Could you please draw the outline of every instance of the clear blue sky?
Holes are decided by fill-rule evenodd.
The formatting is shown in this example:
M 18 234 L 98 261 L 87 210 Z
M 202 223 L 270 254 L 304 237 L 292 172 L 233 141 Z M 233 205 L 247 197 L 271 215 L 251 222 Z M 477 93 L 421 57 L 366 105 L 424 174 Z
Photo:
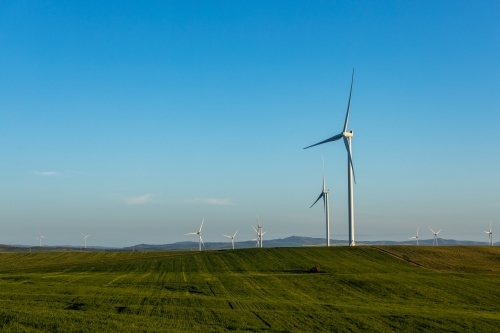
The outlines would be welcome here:
M 1 1 L 0 10 L 0 244 L 36 244 L 39 229 L 46 237 L 45 244 L 81 244 L 80 232 L 91 234 L 87 245 L 125 246 L 141 243 L 164 243 L 197 239 L 182 234 L 195 231 L 205 216 L 204 241 L 225 241 L 223 235 L 240 229 L 236 241 L 254 237 L 251 227 L 259 214 L 269 239 L 297 235 L 324 237 L 324 216 L 320 205 L 309 209 L 321 190 L 321 155 L 325 157 L 327 187 L 331 190 L 332 238 L 347 239 L 347 157 L 341 141 L 305 150 L 301 148 L 340 133 L 346 108 L 352 67 L 356 68 L 349 128 L 354 130 L 353 153 L 355 171 L 356 240 L 408 239 L 419 225 L 422 239 L 432 237 L 426 226 L 442 230 L 441 237 L 487 241 L 484 231 L 492 220 L 494 230 L 500 231 L 500 3 L 496 1 L 389 1 L 380 2 L 288 1 L 115 1 Z

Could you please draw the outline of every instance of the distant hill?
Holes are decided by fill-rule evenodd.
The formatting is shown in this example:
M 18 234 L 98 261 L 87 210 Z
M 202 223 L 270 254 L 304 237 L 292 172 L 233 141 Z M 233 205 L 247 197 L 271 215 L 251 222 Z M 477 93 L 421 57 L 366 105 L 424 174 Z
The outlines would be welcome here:
M 120 248 L 96 246 L 88 246 L 85 250 L 80 246 L 72 246 L 68 245 L 58 246 L 44 246 L 40 247 L 36 246 L 8 245 L 4 245 L 0 244 L 0 252 L 45 252 L 50 251 L 57 252 L 66 251 L 70 252 L 91 251 L 106 252 L 111 251 L 116 252 L 127 251 L 136 251 L 140 252 L 145 251 L 151 252 L 158 251 L 198 251 L 198 242 L 194 241 L 184 241 L 168 244 L 140 244 L 132 246 Z M 269 248 L 280 247 L 326 246 L 324 238 L 320 238 L 296 236 L 291 236 L 286 238 L 263 240 L 263 247 Z M 456 246 L 460 245 L 473 246 L 487 246 L 488 242 L 480 242 L 438 238 L 438 242 L 439 246 Z M 389 241 L 357 241 L 356 246 L 371 245 L 416 245 L 415 241 L 408 240 L 403 242 Z M 204 250 L 216 250 L 231 249 L 231 242 L 205 242 Z M 256 247 L 256 241 L 243 241 L 239 242 L 235 242 L 235 249 L 252 248 Z M 331 246 L 348 246 L 347 240 L 341 240 L 331 239 Z M 418 241 L 421 246 L 429 246 L 433 244 L 433 239 L 426 239 Z M 500 245 L 498 241 L 495 246 Z
M 325 242 L 324 238 L 319 238 L 296 236 L 291 236 L 286 238 L 263 240 L 263 247 L 269 248 L 278 247 L 291 247 L 314 246 L 325 246 Z M 148 251 L 184 250 L 198 250 L 198 242 L 192 241 L 185 241 L 169 244 L 154 245 L 142 244 L 123 248 L 123 250 Z M 441 246 L 471 245 L 486 246 L 487 242 L 464 241 L 449 239 L 443 239 L 439 238 L 437 243 Z M 360 241 L 356 242 L 356 246 L 369 245 L 416 245 L 416 241 L 402 241 L 404 242 L 388 241 Z M 203 249 L 208 250 L 231 249 L 231 242 L 205 242 Z M 235 248 L 251 248 L 256 247 L 256 241 L 244 241 L 240 242 L 235 242 Z M 348 246 L 347 240 L 341 240 L 331 239 L 331 246 Z M 425 240 L 419 240 L 419 244 L 423 246 L 428 246 L 433 244 L 433 239 L 427 239 Z M 494 243 L 495 246 L 500 243 Z

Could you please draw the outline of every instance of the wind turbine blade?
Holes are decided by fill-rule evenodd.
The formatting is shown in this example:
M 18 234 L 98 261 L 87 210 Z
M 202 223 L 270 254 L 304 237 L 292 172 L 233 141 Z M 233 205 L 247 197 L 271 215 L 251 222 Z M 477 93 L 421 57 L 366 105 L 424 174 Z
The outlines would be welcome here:
M 346 137 L 343 137 L 343 140 L 347 151 L 350 164 L 352 169 L 354 181 L 354 183 L 356 183 L 355 176 L 354 168 L 352 158 L 350 149 L 349 144 L 349 143 Z
M 345 123 L 344 122 L 343 132 L 345 132 L 347 128 L 348 124 L 348 120 L 350 111 L 350 105 L 352 93 L 353 82 L 354 74 L 354 67 L 352 73 L 352 78 L 351 82 L 349 98 L 348 103 L 346 114 Z
M 311 147 L 319 145 L 325 143 L 338 140 L 344 136 L 341 133 L 330 138 L 315 144 L 304 148 L 302 149 L 307 149 Z
M 223 236 L 230 238 L 231 238 L 233 237 L 223 234 Z
M 431 233 L 436 234 L 433 230 L 433 228 L 432 230 L 429 226 L 429 229 L 433 232 Z
M 441 230 L 439 230 L 436 234 L 436 235 L 440 233 Z
M 204 243 L 200 234 L 200 240 L 203 246 L 204 247 L 205 247 Z
M 238 229 L 233 236 L 233 238 L 234 238 L 239 230 L 240 229 Z
M 252 224 L 252 227 L 257 234 L 257 231 L 253 226 Z
M 196 232 L 194 233 L 188 233 L 183 235 L 195 235 L 199 233 Z
M 312 208 L 319 199 L 324 196 L 324 193 L 322 192 L 317 199 L 312 205 L 310 208 Z
M 204 220 L 204 219 L 203 217 L 199 231 L 200 232 L 201 232 Z
M 265 234 L 266 233 L 267 233 L 267 231 L 262 233 L 261 232 L 261 236 Z

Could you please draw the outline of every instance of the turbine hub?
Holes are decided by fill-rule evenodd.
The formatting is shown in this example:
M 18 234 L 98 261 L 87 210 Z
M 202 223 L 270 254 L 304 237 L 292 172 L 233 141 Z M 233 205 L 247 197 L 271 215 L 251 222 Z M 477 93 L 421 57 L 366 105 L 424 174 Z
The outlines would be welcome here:
M 354 134 L 353 134 L 352 130 L 351 132 L 343 132 L 342 134 L 343 136 L 348 138 L 352 138 Z

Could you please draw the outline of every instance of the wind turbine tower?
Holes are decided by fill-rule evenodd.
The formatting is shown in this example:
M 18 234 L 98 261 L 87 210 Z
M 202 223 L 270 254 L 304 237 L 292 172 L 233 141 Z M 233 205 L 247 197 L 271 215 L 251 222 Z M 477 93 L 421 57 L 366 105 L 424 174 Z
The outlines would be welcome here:
M 267 231 L 266 232 L 262 232 L 262 225 L 260 224 L 260 220 L 258 217 L 258 222 L 257 229 L 254 228 L 252 224 L 252 227 L 257 235 L 257 246 L 258 248 L 262 248 L 262 243 L 263 237 L 262 237 Z
M 485 231 L 485 233 L 487 233 L 489 238 L 490 246 L 493 246 L 492 238 L 492 234 L 491 221 L 490 223 L 490 227 L 489 231 Z
M 236 235 L 239 230 L 237 230 L 233 236 L 230 236 L 223 234 L 223 236 L 230 238 L 232 243 L 232 248 L 234 251 L 234 239 Z
M 262 225 L 260 224 L 260 220 L 258 217 L 258 223 L 259 239 L 259 247 L 262 248 L 263 246 L 263 235 L 267 232 L 263 232 L 262 229 Z
M 91 235 L 86 235 L 82 233 L 81 234 L 83 237 L 84 244 L 84 248 L 86 248 L 86 238 L 90 236 Z
M 323 185 L 321 194 L 319 196 L 316 201 L 312 204 L 310 208 L 312 208 L 319 199 L 323 198 L 324 205 L 324 209 L 326 214 L 326 244 L 329 248 L 330 244 L 330 232 L 329 205 L 329 190 L 326 190 L 325 187 L 324 165 L 324 158 L 323 161 Z
M 433 245 L 439 246 L 438 245 L 438 239 L 437 237 L 441 230 L 437 231 L 439 232 L 434 232 L 429 226 L 429 228 L 434 235 Z
M 255 239 L 257 243 L 256 242 L 256 247 L 259 248 L 260 246 L 260 235 L 259 230 L 254 228 L 252 224 L 252 227 L 256 233 L 257 235 L 256 239 Z
M 412 239 L 416 239 L 417 247 L 419 244 L 419 240 L 417 239 L 419 239 L 418 235 L 419 227 L 417 228 L 417 232 L 416 236 L 409 238 Z
M 354 73 L 354 69 L 353 69 L 349 96 L 345 120 L 344 125 L 342 132 L 325 140 L 310 146 L 303 148 L 305 149 L 326 143 L 343 139 L 345 147 L 347 151 L 348 182 L 348 213 L 349 218 L 348 222 L 349 226 L 349 241 L 348 239 L 349 246 L 355 246 L 354 227 L 354 189 L 355 177 L 352 159 L 352 139 L 354 135 L 353 130 L 347 132 L 348 121 L 350 112 L 350 104 L 351 100 L 353 83 Z
M 204 248 L 204 244 L 202 239 L 201 232 L 204 220 L 204 218 L 203 218 L 198 232 L 196 232 L 185 234 L 186 235 L 198 235 L 199 237 L 199 250 L 201 253 L 201 249 L 202 243 Z
M 39 232 L 39 236 L 37 237 L 39 240 L 39 246 L 42 247 L 42 238 L 45 238 L 45 236 L 41 235 L 40 230 Z

